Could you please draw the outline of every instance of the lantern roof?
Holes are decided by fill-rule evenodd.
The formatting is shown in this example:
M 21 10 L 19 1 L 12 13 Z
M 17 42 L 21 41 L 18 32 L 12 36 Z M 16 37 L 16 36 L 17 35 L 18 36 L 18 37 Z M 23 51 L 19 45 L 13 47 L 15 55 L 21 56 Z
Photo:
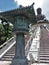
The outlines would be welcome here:
M 13 23 L 14 23 L 16 17 L 19 16 L 25 16 L 29 21 L 33 23 L 33 24 L 37 22 L 35 13 L 33 5 L 34 5 L 34 3 L 30 6 L 25 7 L 21 6 L 18 8 L 13 10 L 2 12 L 1 11 L 0 16 L 1 20 L 3 17 L 3 21 L 5 19 L 10 22 Z

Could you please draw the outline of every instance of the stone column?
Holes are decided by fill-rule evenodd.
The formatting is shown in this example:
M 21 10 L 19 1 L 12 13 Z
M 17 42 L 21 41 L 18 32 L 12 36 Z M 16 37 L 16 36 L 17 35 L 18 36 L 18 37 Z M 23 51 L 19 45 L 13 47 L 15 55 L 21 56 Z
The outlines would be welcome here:
M 28 33 L 28 25 L 25 18 L 24 17 L 20 17 L 20 16 L 16 18 L 18 19 L 15 23 L 15 28 L 16 32 L 15 30 L 16 34 L 16 39 L 15 52 L 15 57 L 14 57 L 11 65 L 28 65 L 28 61 L 26 57 L 25 56 L 25 39 L 24 35 L 25 35 L 27 31 Z
M 24 34 L 22 33 L 18 33 L 16 37 L 16 52 L 15 50 L 16 57 L 23 58 L 25 57 L 25 43 Z
M 25 43 L 24 34 L 22 33 L 18 33 L 16 36 L 16 45 L 15 52 L 15 56 L 13 60 L 11 65 L 28 65 L 28 61 L 25 56 Z

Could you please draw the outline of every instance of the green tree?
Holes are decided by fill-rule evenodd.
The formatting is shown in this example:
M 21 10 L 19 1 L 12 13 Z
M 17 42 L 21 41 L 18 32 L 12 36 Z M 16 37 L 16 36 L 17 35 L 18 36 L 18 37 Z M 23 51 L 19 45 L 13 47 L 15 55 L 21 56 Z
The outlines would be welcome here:
M 8 39 L 12 37 L 13 35 L 13 26 L 10 22 L 9 24 L 8 33 Z
M 0 24 L 0 45 L 4 42 L 6 41 L 5 32 L 5 30 L 2 24 Z

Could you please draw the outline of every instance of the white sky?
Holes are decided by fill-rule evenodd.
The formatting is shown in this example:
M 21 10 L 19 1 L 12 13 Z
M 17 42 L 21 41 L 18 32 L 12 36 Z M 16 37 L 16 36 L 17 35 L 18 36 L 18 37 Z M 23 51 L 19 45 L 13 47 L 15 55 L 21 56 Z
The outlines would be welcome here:
M 36 9 L 39 7 L 43 8 L 42 7 L 43 3 L 43 0 L 13 0 L 19 4 L 17 5 L 21 5 L 26 6 L 30 5 L 34 2 L 35 3 L 34 8 L 36 13 Z
M 14 0 L 15 4 L 17 1 L 19 6 L 20 5 L 26 6 L 31 5 L 34 1 L 35 3 L 34 8 L 36 13 L 36 9 L 39 7 L 41 7 L 43 12 L 41 13 L 45 14 L 47 19 L 49 19 L 49 6 L 48 8 L 49 4 L 49 0 Z
M 31 3 L 35 2 L 35 9 L 39 7 L 42 7 L 43 1 L 44 0 L 13 0 L 16 2 L 17 1 L 19 5 L 27 6 L 33 4 Z

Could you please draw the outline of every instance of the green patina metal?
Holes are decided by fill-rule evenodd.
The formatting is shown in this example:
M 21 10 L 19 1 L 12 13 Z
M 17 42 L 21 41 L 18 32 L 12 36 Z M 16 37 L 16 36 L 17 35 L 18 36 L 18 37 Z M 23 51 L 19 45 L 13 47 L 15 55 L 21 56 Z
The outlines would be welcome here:
M 15 23 L 15 30 L 19 32 L 24 32 L 24 33 L 28 32 L 29 28 L 29 20 L 26 20 L 28 19 L 23 16 L 17 16 Z
M 19 8 L 13 10 L 0 13 L 1 16 L 5 18 L 9 21 L 13 23 L 14 23 L 16 16 L 21 16 L 19 15 L 24 16 L 27 18 L 29 18 L 27 19 L 31 22 L 29 23 L 34 23 L 32 24 L 37 23 L 36 17 L 34 9 L 33 4 L 31 6 Z
M 15 56 L 13 60 L 11 65 L 28 65 L 28 61 L 25 56 L 25 39 L 24 34 L 28 33 L 29 29 L 29 24 L 32 24 L 30 23 L 35 24 L 37 23 L 35 12 L 34 10 L 33 3 L 32 5 L 27 7 L 22 7 L 21 9 L 21 7 L 17 9 L 5 12 L 0 13 L 1 17 L 0 18 L 4 20 L 7 19 L 6 20 L 11 22 L 12 23 L 13 23 L 15 29 L 16 35 L 16 43 L 15 48 L 16 46 L 15 52 Z M 6 19 L 4 19 L 4 18 L 5 18 Z
M 29 30 L 29 25 L 30 23 L 35 24 L 37 23 L 36 17 L 33 5 L 34 3 L 32 5 L 27 7 L 22 7 L 21 9 L 21 7 L 14 10 L 4 12 L 0 13 L 0 17 L 1 15 L 3 19 L 5 19 L 10 22 L 13 23 L 14 27 L 14 28 L 16 31 L 20 30 L 26 32 L 27 31 Z M 21 28 L 22 29 L 20 29 L 20 28 Z
M 15 51 L 15 57 L 14 57 L 11 65 L 28 65 L 28 61 L 26 57 L 25 56 L 25 39 L 24 35 L 28 33 L 29 29 L 29 24 L 34 24 L 32 25 L 36 24 L 45 23 L 49 23 L 48 21 L 44 21 L 44 19 L 41 23 L 41 21 L 37 22 L 37 21 L 34 9 L 33 5 L 34 3 L 30 6 L 26 7 L 20 7 L 17 9 L 5 12 L 1 12 L 0 14 L 0 18 L 2 21 L 6 21 L 7 22 L 8 21 L 12 23 L 13 23 L 16 34 L 16 43 L 15 48 L 16 46 Z M 32 61 L 34 61 L 33 59 Z

